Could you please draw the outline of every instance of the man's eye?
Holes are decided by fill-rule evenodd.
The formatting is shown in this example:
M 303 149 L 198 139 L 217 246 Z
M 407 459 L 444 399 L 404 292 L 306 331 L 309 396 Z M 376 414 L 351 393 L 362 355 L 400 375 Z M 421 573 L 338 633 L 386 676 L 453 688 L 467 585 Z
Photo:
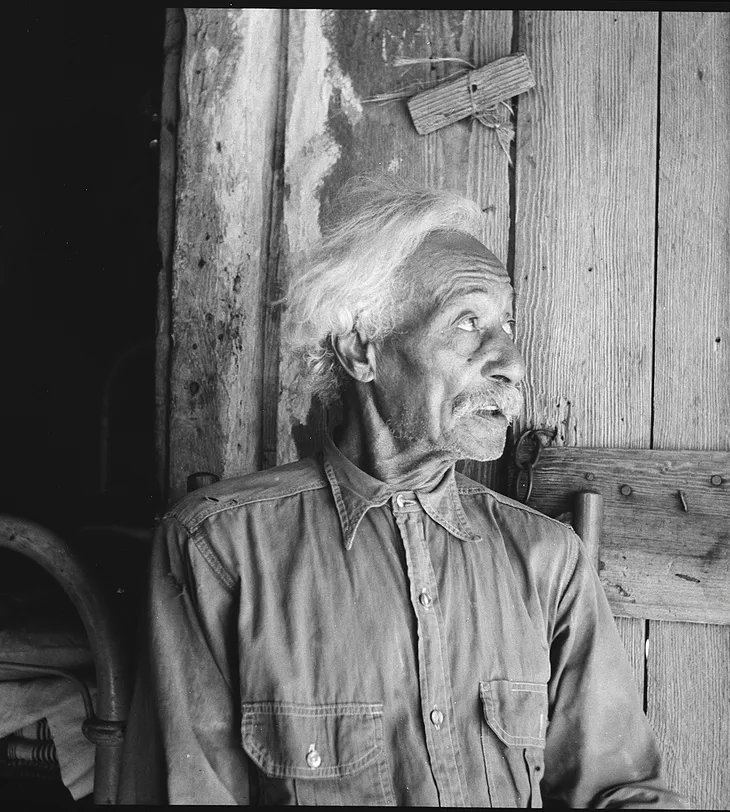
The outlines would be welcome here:
M 502 329 L 509 335 L 514 337 L 514 330 L 515 320 L 511 319 L 502 324 Z
M 468 332 L 472 332 L 478 330 L 478 317 L 468 317 L 461 320 L 456 326 L 460 329 Z

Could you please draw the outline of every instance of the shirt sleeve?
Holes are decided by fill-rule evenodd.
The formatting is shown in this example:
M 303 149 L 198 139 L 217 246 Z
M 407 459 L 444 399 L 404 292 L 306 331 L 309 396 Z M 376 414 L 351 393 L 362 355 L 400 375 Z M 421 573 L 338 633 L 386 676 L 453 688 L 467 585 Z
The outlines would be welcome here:
M 158 528 L 152 553 L 143 645 L 127 731 L 118 800 L 123 803 L 196 804 L 249 804 L 249 763 L 240 743 L 240 709 L 237 700 L 238 666 L 236 619 L 238 584 L 201 534 L 192 534 L 175 518 L 166 518 Z
M 551 678 L 549 687 L 550 719 L 546 740 L 545 771 L 542 787 L 544 796 L 575 808 L 687 808 L 682 798 L 667 788 L 661 777 L 660 756 L 656 740 L 641 705 L 628 661 L 602 586 L 577 537 L 572 537 L 577 553 L 575 566 L 560 598 L 551 645 Z

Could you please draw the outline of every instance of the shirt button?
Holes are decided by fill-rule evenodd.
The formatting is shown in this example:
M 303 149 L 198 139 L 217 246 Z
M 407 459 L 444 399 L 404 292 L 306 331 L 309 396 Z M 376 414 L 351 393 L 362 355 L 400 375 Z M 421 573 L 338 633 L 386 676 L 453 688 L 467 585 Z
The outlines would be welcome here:
M 425 589 L 421 591 L 419 597 L 419 601 L 422 605 L 426 609 L 430 608 L 433 602 L 431 597 L 429 593 Z
M 438 708 L 434 708 L 430 714 L 430 718 L 433 725 L 438 729 L 439 729 L 444 720 L 444 716 L 442 712 Z
M 309 750 L 306 755 L 306 762 L 308 766 L 312 769 L 317 769 L 320 765 L 322 760 L 319 752 L 315 749 L 314 745 L 311 745 Z
M 398 507 L 403 508 L 405 504 L 405 500 L 403 495 L 402 494 L 398 494 L 396 498 L 396 503 Z

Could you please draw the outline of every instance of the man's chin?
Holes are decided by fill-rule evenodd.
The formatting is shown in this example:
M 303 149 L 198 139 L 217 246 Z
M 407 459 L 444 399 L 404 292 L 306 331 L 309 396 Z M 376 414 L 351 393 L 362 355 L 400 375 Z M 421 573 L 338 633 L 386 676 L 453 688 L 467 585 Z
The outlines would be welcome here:
M 476 420 L 480 422 L 475 426 L 460 426 L 459 431 L 454 431 L 449 439 L 448 445 L 452 451 L 453 458 L 460 460 L 465 459 L 483 462 L 499 459 L 504 451 L 507 428 L 510 422 L 502 415 L 486 418 L 474 417 L 470 423 Z

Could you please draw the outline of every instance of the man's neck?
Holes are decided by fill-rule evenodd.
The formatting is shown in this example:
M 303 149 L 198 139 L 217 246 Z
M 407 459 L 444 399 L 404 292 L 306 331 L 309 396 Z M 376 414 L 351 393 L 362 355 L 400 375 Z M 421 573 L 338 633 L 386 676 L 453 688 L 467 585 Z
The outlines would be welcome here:
M 405 490 L 431 490 L 439 483 L 448 469 L 454 464 L 454 460 L 425 450 L 416 442 L 406 442 L 394 437 L 389 427 L 382 422 L 375 411 L 352 402 L 345 408 L 343 423 L 333 438 L 341 453 L 362 471 L 396 489 Z

